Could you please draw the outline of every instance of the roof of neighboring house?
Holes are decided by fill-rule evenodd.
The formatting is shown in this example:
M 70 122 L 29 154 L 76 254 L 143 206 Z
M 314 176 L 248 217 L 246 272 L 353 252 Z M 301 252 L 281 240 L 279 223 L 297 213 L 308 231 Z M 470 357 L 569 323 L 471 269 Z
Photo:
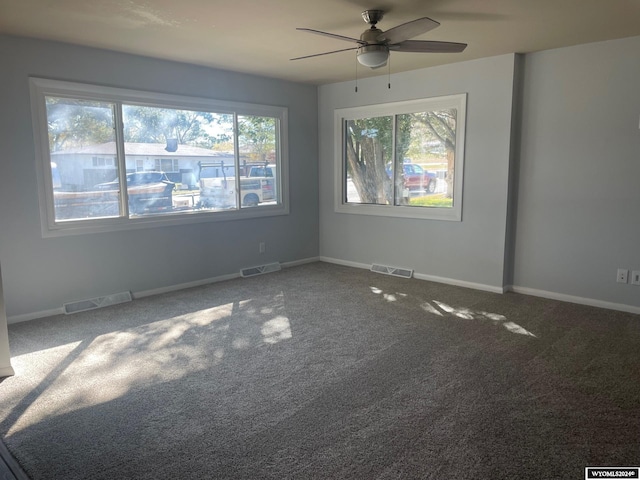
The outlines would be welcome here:
M 125 142 L 125 151 L 126 155 L 139 156 L 170 157 L 189 157 L 187 156 L 200 157 L 204 156 L 211 157 L 233 157 L 233 151 L 216 151 L 209 149 L 187 145 L 180 144 L 175 152 L 170 152 L 166 150 L 166 144 L 160 143 L 137 143 Z M 78 148 L 73 148 L 52 152 L 52 155 L 84 154 L 89 155 L 116 155 L 116 146 L 115 142 L 108 142 L 106 143 Z

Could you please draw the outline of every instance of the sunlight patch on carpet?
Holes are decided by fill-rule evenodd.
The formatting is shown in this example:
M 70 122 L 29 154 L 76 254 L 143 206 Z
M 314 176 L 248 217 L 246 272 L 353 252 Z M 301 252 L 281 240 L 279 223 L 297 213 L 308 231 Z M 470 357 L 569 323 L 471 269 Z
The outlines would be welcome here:
M 537 338 L 535 334 L 512 321 L 508 321 L 507 317 L 501 314 L 483 311 L 478 311 L 465 307 L 458 306 L 456 307 L 442 301 L 434 300 L 431 302 L 424 302 L 419 305 L 425 312 L 442 317 L 450 316 L 466 320 L 481 320 L 488 321 L 497 326 L 500 325 L 508 331 L 515 334 Z M 403 293 L 388 293 L 378 287 L 370 286 L 370 289 L 373 294 L 381 296 L 388 302 L 397 302 L 404 299 L 408 296 Z
M 495 325 L 500 325 L 511 333 L 537 338 L 535 334 L 527 330 L 523 327 L 511 321 L 506 321 L 508 320 L 506 316 L 500 314 L 481 311 L 475 311 L 465 307 L 454 307 L 442 302 L 434 300 L 433 302 L 443 311 L 456 317 L 469 320 L 488 320 Z
M 222 322 L 232 316 L 233 302 L 141 325 L 124 330 L 114 331 L 57 347 L 58 353 L 49 348 L 26 356 L 30 364 L 22 364 L 19 357 L 13 358 L 19 374 L 27 371 L 31 377 L 19 379 L 32 388 L 35 383 L 38 394 L 7 433 L 12 434 L 48 418 L 95 406 L 112 401 L 127 394 L 130 390 L 155 384 L 177 380 L 185 376 L 221 363 L 224 355 L 221 348 L 213 358 L 205 359 L 202 355 L 201 341 L 226 337 L 229 322 Z M 45 360 L 51 356 L 63 359 L 51 365 Z
M 407 294 L 399 292 L 393 293 L 386 293 L 382 290 L 376 287 L 372 286 L 368 287 L 370 288 L 371 292 L 378 295 L 382 295 L 384 299 L 388 302 L 394 302 L 398 301 L 398 297 L 402 298 L 407 297 Z
M 288 318 L 283 316 L 278 316 L 262 324 L 261 332 L 265 343 L 274 344 L 284 340 L 291 339 L 292 335 L 291 326 Z

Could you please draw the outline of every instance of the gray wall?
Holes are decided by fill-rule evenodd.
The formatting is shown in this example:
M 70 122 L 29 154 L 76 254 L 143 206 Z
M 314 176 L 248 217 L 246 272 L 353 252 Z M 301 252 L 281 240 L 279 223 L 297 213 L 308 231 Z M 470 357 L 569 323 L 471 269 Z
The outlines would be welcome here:
M 0 77 L 0 168 L 0 253 L 7 313 L 9 317 L 23 317 L 58 308 L 65 302 L 129 290 L 137 293 L 239 272 L 239 268 L 276 261 L 286 262 L 318 257 L 317 92 L 316 87 L 93 49 L 12 37 L 0 36 L 0 59 L 2 66 Z M 164 227 L 141 230 L 51 238 L 41 238 L 28 84 L 28 75 L 167 93 L 200 96 L 226 100 L 284 106 L 289 107 L 290 215 L 270 218 Z M 266 254 L 257 253 L 260 241 L 266 242 Z
M 616 269 L 640 270 L 640 36 L 518 56 L 510 55 L 422 70 L 392 76 L 392 91 L 386 91 L 386 76 L 360 82 L 359 93 L 353 91 L 353 81 L 320 87 L 320 250 L 322 259 L 364 265 L 376 262 L 414 268 L 418 274 L 454 283 L 503 288 L 530 294 L 640 313 L 640 286 L 616 283 Z M 337 108 L 456 93 L 468 91 L 468 106 L 463 221 L 458 223 L 335 214 L 333 204 L 333 108 Z
M 323 258 L 346 263 L 366 264 L 377 263 L 413 268 L 417 273 L 431 278 L 500 291 L 504 284 L 504 274 L 510 156 L 512 129 L 513 87 L 516 55 L 505 55 L 496 57 L 393 75 L 391 91 L 387 87 L 387 76 L 359 81 L 358 93 L 354 93 L 354 81 L 321 86 L 318 93 L 320 109 L 320 251 Z M 334 213 L 334 109 L 338 108 L 455 94 L 468 92 L 465 152 L 463 222 L 408 219 Z
M 640 37 L 585 45 L 531 54 L 525 57 L 522 127 L 515 255 L 513 284 L 521 287 L 625 305 L 640 307 L 640 286 L 618 284 L 615 280 L 617 268 L 640 269 Z

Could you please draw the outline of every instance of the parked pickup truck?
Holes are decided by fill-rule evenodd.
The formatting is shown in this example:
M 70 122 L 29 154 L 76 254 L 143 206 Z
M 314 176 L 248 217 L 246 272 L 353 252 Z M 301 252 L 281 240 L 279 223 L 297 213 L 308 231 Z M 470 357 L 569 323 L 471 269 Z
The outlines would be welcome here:
M 435 174 L 426 170 L 418 164 L 408 163 L 403 163 L 403 170 L 401 174 L 402 177 L 403 187 L 414 193 L 419 192 L 435 193 L 437 184 L 437 178 Z M 391 164 L 388 164 L 386 170 L 390 178 L 392 175 Z
M 64 191 L 54 187 L 54 202 L 57 219 L 67 219 L 106 216 L 114 216 L 119 214 L 120 187 L 118 180 L 96 185 L 87 191 Z M 129 211 L 133 214 L 156 213 L 172 210 L 172 194 L 175 184 L 169 180 L 164 172 L 134 172 L 126 175 L 129 204 Z
M 154 212 L 168 210 L 172 209 L 172 194 L 175 187 L 175 183 L 170 181 L 166 174 L 160 171 L 148 171 L 144 172 L 133 172 L 126 175 L 127 188 L 129 203 L 129 208 L 132 213 L 140 214 L 146 212 Z M 96 189 L 102 191 L 119 191 L 119 182 L 116 180 L 96 185 Z
M 236 187 L 235 166 L 221 162 L 199 162 L 199 169 L 200 205 L 206 208 L 236 208 Z M 248 164 L 241 167 L 239 182 L 241 205 L 246 207 L 255 206 L 265 202 L 277 200 L 276 181 L 276 169 L 275 165 L 263 164 L 252 165 Z

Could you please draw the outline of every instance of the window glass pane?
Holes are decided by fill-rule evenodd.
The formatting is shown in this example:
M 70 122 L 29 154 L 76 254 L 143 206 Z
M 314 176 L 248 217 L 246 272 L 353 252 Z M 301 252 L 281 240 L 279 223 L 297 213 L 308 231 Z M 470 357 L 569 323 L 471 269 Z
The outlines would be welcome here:
M 118 177 L 116 163 L 107 163 L 104 158 L 116 158 L 116 149 L 114 127 L 113 104 L 103 102 L 45 96 L 54 203 L 55 221 L 78 220 L 92 218 L 120 216 L 120 208 L 117 184 L 114 189 L 103 189 L 103 184 Z
M 393 173 L 392 150 L 393 116 L 383 116 L 363 119 L 349 120 L 345 122 L 345 135 L 346 143 L 345 147 L 346 169 L 346 203 L 374 204 L 384 205 L 393 203 Z
M 240 171 L 240 179 L 239 177 L 241 205 L 243 207 L 253 207 L 265 205 L 273 205 L 279 203 L 279 194 L 277 186 L 277 181 L 279 177 L 279 163 L 277 159 L 277 118 L 260 116 L 238 115 L 238 136 Z
M 235 185 L 233 175 L 235 158 L 233 143 L 233 115 L 199 111 L 131 105 L 123 105 L 124 142 L 130 217 L 182 212 L 235 209 L 236 205 Z
M 396 205 L 405 205 L 419 207 L 437 207 L 452 208 L 454 200 L 453 189 L 457 110 L 453 109 L 442 110 L 400 115 L 396 116 L 396 169 L 397 173 Z
M 155 170 L 159 171 L 168 172 L 180 172 L 179 165 L 179 161 L 175 159 L 155 159 Z M 144 165 L 144 163 L 141 164 Z

